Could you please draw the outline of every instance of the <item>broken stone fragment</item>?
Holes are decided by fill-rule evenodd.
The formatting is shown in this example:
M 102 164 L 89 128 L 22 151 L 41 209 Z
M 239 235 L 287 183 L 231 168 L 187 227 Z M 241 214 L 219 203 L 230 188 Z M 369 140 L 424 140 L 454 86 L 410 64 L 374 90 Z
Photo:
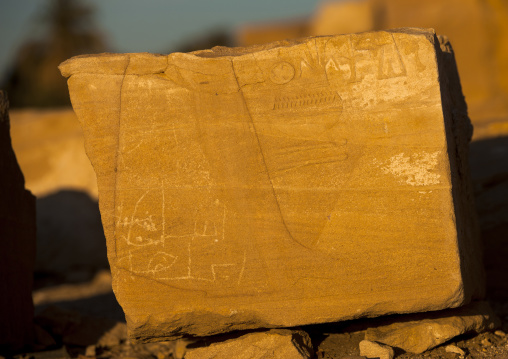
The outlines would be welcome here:
M 97 344 L 98 347 L 112 347 L 118 345 L 127 340 L 127 328 L 125 323 L 117 322 L 98 339 Z
M 445 348 L 445 350 L 446 352 L 455 353 L 460 355 L 463 356 L 466 354 L 464 350 L 459 347 L 455 345 L 447 345 Z
M 0 259 L 0 354 L 17 352 L 28 345 L 33 344 L 34 336 L 32 290 L 35 255 L 35 197 L 25 189 L 24 178 L 19 166 L 11 144 L 8 101 L 6 92 L 0 91 Z
M 84 129 L 86 151 L 98 176 L 99 201 L 116 296 L 125 311 L 131 339 L 142 341 L 168 340 L 186 335 L 203 336 L 244 329 L 291 326 L 457 307 L 483 295 L 481 260 L 467 164 L 467 148 L 472 131 L 449 43 L 440 42 L 432 30 L 404 29 L 391 31 L 311 38 L 247 48 L 217 48 L 185 54 L 110 54 L 79 56 L 62 63 L 60 69 L 68 82 L 73 107 Z
M 494 333 L 496 336 L 504 338 L 505 336 L 506 338 L 506 333 L 500 330 L 496 330 Z
M 86 347 L 85 352 L 85 356 L 88 357 L 95 357 L 96 355 L 96 346 L 94 345 L 90 345 Z
M 313 357 L 313 351 L 310 338 L 307 333 L 301 331 L 279 330 L 271 330 L 267 332 L 263 332 L 247 334 L 236 339 L 231 339 L 221 343 L 213 343 L 206 347 L 193 349 L 189 349 L 185 355 L 185 359 L 210 359 L 214 358 L 261 359 L 265 358 L 282 359 L 309 359 Z
M 369 358 L 389 359 L 393 359 L 395 354 L 393 349 L 389 346 L 381 344 L 372 341 L 366 340 L 362 340 L 359 345 L 360 351 L 360 355 Z
M 434 319 L 432 313 L 428 313 L 429 319 L 401 322 L 377 328 L 371 328 L 366 331 L 365 339 L 389 345 L 391 347 L 403 349 L 404 351 L 418 354 L 433 348 L 454 338 L 460 335 L 468 333 L 480 333 L 486 330 L 492 330 L 499 326 L 499 320 L 488 303 L 489 302 L 477 302 L 465 307 L 436 313 Z

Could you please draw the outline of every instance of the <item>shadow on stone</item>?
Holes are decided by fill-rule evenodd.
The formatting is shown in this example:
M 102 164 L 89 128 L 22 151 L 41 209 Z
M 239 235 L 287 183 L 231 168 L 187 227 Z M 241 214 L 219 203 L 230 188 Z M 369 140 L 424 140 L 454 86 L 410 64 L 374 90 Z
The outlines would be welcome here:
M 65 301 L 55 302 L 35 306 L 35 314 L 38 315 L 48 308 L 54 306 L 66 310 L 78 312 L 83 315 L 87 315 L 96 317 L 105 318 L 121 322 L 125 322 L 125 316 L 123 311 L 117 301 L 113 292 L 109 293 L 101 294 L 85 298 Z
M 103 316 L 91 315 L 73 310 L 64 308 L 59 304 L 58 306 L 52 305 L 47 307 L 35 317 L 35 324 L 51 335 L 56 346 L 65 345 L 69 348 L 78 347 L 84 348 L 90 345 L 107 346 L 113 346 L 119 344 L 127 339 L 126 324 L 111 318 L 107 318 Z
M 508 221 L 508 136 L 503 136 L 475 141 L 470 146 L 470 164 L 475 194 L 475 203 L 478 214 L 484 247 L 484 262 L 487 274 L 487 294 L 490 300 L 508 300 L 508 283 L 506 279 L 508 275 Z
M 36 287 L 58 284 L 64 282 L 83 282 L 89 280 L 98 269 L 109 268 L 106 252 L 106 243 L 102 226 L 98 203 L 85 193 L 71 190 L 63 190 L 56 193 L 37 199 L 36 205 L 37 215 L 37 251 L 35 271 Z

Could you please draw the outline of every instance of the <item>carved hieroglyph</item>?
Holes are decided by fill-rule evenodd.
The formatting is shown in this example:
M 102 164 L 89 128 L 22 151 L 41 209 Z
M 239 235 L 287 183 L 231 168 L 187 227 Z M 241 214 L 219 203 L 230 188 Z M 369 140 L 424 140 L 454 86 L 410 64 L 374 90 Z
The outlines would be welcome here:
M 469 113 L 475 125 L 494 118 L 508 117 L 508 2 L 500 0 L 332 0 L 319 2 L 313 14 L 298 21 L 290 21 L 278 20 L 266 23 L 250 24 L 240 27 L 235 36 L 238 45 L 247 46 L 281 40 L 307 36 L 329 35 L 378 30 L 409 26 L 426 27 L 435 28 L 437 32 L 448 36 L 456 52 L 463 90 L 469 106 Z
M 481 281 L 475 276 L 479 269 L 474 216 L 471 211 L 465 153 L 471 130 L 449 45 L 440 43 L 431 30 L 408 29 L 392 31 L 312 38 L 248 48 L 218 48 L 186 54 L 109 54 L 75 57 L 59 66 L 69 85 L 72 103 L 84 130 L 87 152 L 97 173 L 100 205 L 117 298 L 125 310 L 132 338 L 146 341 L 185 335 L 207 335 L 236 329 L 296 325 L 458 306 L 481 294 Z

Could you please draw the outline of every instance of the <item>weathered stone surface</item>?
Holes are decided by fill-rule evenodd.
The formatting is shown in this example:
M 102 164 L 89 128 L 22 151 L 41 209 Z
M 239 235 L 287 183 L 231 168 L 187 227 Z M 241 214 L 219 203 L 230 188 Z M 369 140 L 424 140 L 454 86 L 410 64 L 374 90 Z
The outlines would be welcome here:
M 265 358 L 282 359 L 309 359 L 313 357 L 313 351 L 311 341 L 307 333 L 301 331 L 279 330 L 272 330 L 265 332 L 247 334 L 241 337 L 235 339 L 231 339 L 220 343 L 214 343 L 205 347 L 188 350 L 185 355 L 185 359 L 210 359 L 214 358 L 219 359 L 235 358 L 240 359 L 261 359 Z
M 389 359 L 393 359 L 395 354 L 393 349 L 389 346 L 381 344 L 372 341 L 366 340 L 362 340 L 359 345 L 360 351 L 360 355 L 369 358 Z
M 466 333 L 480 333 L 486 330 L 492 330 L 499 326 L 499 320 L 494 313 L 487 302 L 478 302 L 463 308 L 451 310 L 448 315 L 441 315 L 438 317 L 414 321 L 396 323 L 382 327 L 367 329 L 365 339 L 382 343 L 414 353 L 420 353 L 444 343 L 453 338 Z
M 333 358 L 350 359 L 365 359 L 365 357 L 359 355 L 359 343 L 364 339 L 365 335 L 364 331 L 360 331 L 345 329 L 341 326 L 336 326 L 338 332 L 340 333 L 325 331 L 324 336 L 326 337 L 321 341 L 317 339 L 317 347 L 314 347 L 317 358 L 325 358 L 329 357 Z M 308 334 L 313 338 L 319 338 L 319 333 L 318 335 L 310 329 Z M 333 323 L 331 327 L 335 327 Z
M 32 321 L 33 317 L 33 306 L 31 294 L 33 279 L 33 271 L 35 256 L 35 199 L 29 191 L 25 190 L 23 174 L 20 169 L 11 145 L 7 94 L 0 90 L 0 259 L 0 353 L 19 350 L 33 341 L 34 329 Z
M 465 356 L 465 351 L 459 347 L 455 345 L 448 345 L 445 347 L 445 351 L 447 352 L 454 353 L 458 354 L 462 356 Z
M 483 291 L 475 220 L 466 160 L 471 128 L 449 44 L 439 42 L 433 32 L 419 29 L 314 38 L 250 48 L 219 48 L 186 54 L 157 55 L 137 54 L 82 56 L 67 61 L 59 67 L 68 80 L 73 106 L 84 129 L 87 152 L 97 173 L 101 213 L 117 298 L 124 309 L 132 339 L 148 341 L 187 335 L 208 335 L 237 329 L 308 324 L 387 314 L 434 310 L 462 305 Z

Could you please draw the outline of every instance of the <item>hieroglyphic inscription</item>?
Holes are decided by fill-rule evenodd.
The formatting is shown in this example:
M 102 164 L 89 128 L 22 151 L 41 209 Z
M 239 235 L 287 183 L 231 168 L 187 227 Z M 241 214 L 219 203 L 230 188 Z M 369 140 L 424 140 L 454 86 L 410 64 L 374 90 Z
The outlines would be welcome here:
M 274 57 L 250 57 L 256 62 L 255 70 L 263 74 L 256 76 L 246 76 L 247 70 L 233 64 L 233 72 L 238 84 L 247 84 L 252 81 L 256 84 L 272 87 L 271 93 L 277 94 L 262 107 L 274 118 L 266 118 L 267 113 L 258 113 L 257 107 L 251 110 L 253 124 L 262 123 L 262 134 L 259 141 L 279 205 L 288 224 L 294 220 L 288 214 L 295 205 L 285 193 L 285 187 L 295 181 L 307 181 L 315 171 L 331 171 L 345 173 L 349 156 L 348 141 L 339 135 L 329 136 L 329 130 L 340 124 L 343 102 L 341 95 L 348 89 L 343 85 L 360 83 L 366 79 L 383 80 L 406 76 L 407 70 L 394 37 L 389 32 L 381 36 L 366 34 L 351 35 L 331 38 L 324 42 L 312 41 L 302 44 L 297 52 L 288 57 L 284 51 L 274 50 Z M 135 273 L 150 275 L 159 280 L 170 281 L 200 281 L 212 283 L 220 279 L 240 282 L 244 267 L 238 258 L 228 261 L 223 259 L 214 261 L 207 258 L 204 265 L 201 246 L 214 252 L 213 245 L 224 241 L 224 223 L 212 218 L 206 221 L 202 218 L 186 225 L 191 230 L 173 233 L 170 226 L 165 226 L 164 193 L 162 188 L 162 213 L 158 215 L 138 210 L 148 193 L 156 190 L 152 189 L 140 195 L 130 208 L 134 209 L 132 215 L 117 220 L 117 235 L 128 247 L 128 268 Z M 341 183 L 348 176 L 344 175 L 327 181 L 323 179 L 318 184 L 324 188 L 331 188 L 333 184 Z M 270 138 L 285 133 L 285 142 L 279 140 L 276 147 L 270 143 Z M 296 240 L 311 246 L 314 241 L 297 238 L 298 234 L 290 233 Z M 259 99 L 254 96 L 249 100 L 246 87 L 243 96 L 247 96 L 246 105 Z M 208 209 L 213 211 L 223 211 L 222 218 L 225 223 L 226 207 L 221 203 L 222 209 Z M 178 144 L 175 131 L 173 130 L 174 143 Z M 418 63 L 418 53 L 411 54 Z M 386 122 L 383 133 L 387 133 Z M 149 249 L 143 252 L 140 248 Z M 131 151 L 123 151 L 127 155 Z M 234 73 L 239 68 L 239 74 Z
M 273 110 L 285 110 L 298 109 L 305 106 L 317 106 L 340 105 L 341 99 L 337 92 L 330 91 L 321 91 L 317 92 L 309 92 L 299 95 L 276 97 L 274 101 Z
M 326 61 L 326 68 L 328 72 L 333 71 L 340 74 L 340 77 L 347 83 L 352 83 L 362 81 L 366 74 L 372 73 L 371 68 L 373 64 L 377 67 L 377 80 L 393 78 L 407 75 L 406 69 L 396 42 L 392 34 L 386 33 L 382 36 L 376 36 L 375 38 L 368 34 L 360 34 L 334 38 L 329 41 L 328 46 L 328 51 L 332 53 L 330 58 Z
M 378 80 L 383 80 L 407 76 L 407 71 L 397 43 L 391 33 L 385 33 L 381 36 L 374 36 L 368 33 L 330 38 L 323 46 L 310 42 L 304 45 L 299 56 L 292 59 L 281 56 L 278 61 L 269 66 L 265 75 L 272 83 L 285 86 L 275 87 L 281 94 L 273 99 L 272 109 L 280 111 L 300 111 L 306 108 L 318 107 L 324 110 L 329 107 L 335 111 L 341 112 L 342 102 L 340 94 L 345 89 L 333 88 L 341 84 L 352 84 L 362 82 L 366 76 L 373 76 Z M 420 72 L 423 68 L 418 56 L 418 47 L 413 47 L 414 53 L 410 53 L 416 62 L 416 69 Z
M 284 84 L 292 80 L 295 74 L 294 67 L 290 63 L 286 62 L 281 62 L 272 67 L 270 74 L 270 78 L 273 83 L 278 84 Z

